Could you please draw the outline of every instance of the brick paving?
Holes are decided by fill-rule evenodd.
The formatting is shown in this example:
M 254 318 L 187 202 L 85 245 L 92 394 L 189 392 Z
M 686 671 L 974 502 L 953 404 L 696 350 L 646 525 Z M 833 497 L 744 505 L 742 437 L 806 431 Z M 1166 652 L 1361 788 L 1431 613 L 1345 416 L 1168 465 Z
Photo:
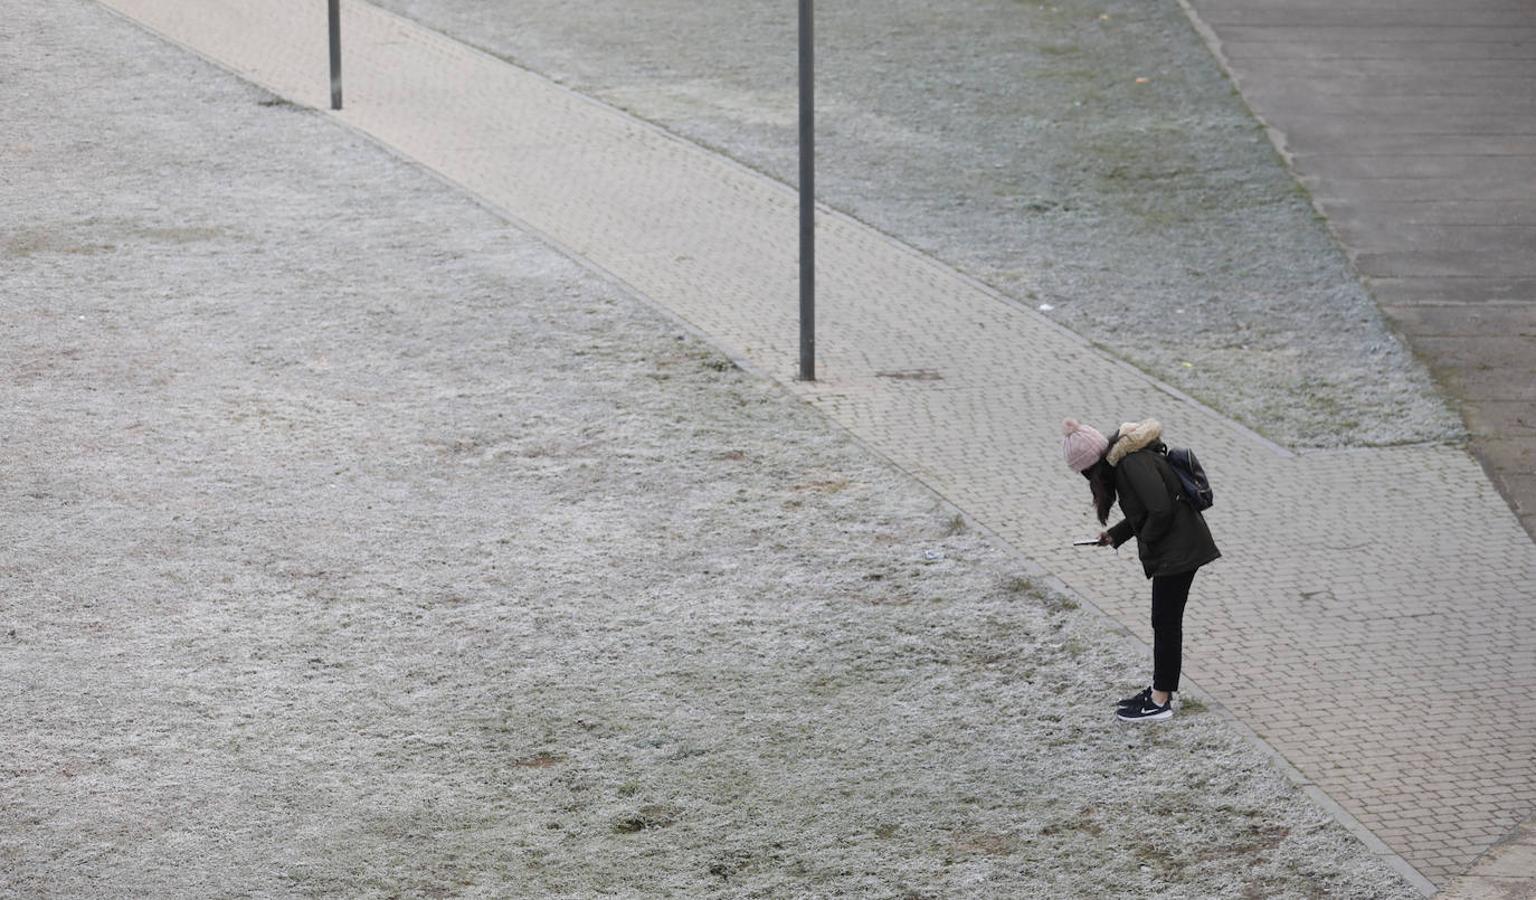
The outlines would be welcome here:
M 1219 506 L 1208 517 L 1227 557 L 1199 578 L 1189 614 L 1189 675 L 1282 754 L 1311 789 L 1382 841 L 1378 852 L 1438 884 L 1449 880 L 1536 809 L 1536 726 L 1507 714 L 1536 690 L 1536 548 L 1473 457 L 1457 447 L 1416 447 L 1291 454 L 1119 362 L 1026 308 L 846 217 L 827 211 L 818 220 L 820 382 L 796 383 L 796 197 L 790 188 L 546 80 L 362 3 L 347 3 L 346 108 L 337 119 L 430 168 L 691 324 L 740 361 L 772 377 L 924 481 L 1146 641 L 1147 587 L 1133 554 L 1070 547 L 1071 539 L 1094 533 L 1083 484 L 1060 463 L 1056 423 L 1066 414 L 1104 425 L 1152 414 L 1164 421 L 1171 440 L 1198 447 L 1216 479 Z M 323 108 L 327 101 L 324 5 L 244 0 L 105 0 L 107 5 L 300 104 Z

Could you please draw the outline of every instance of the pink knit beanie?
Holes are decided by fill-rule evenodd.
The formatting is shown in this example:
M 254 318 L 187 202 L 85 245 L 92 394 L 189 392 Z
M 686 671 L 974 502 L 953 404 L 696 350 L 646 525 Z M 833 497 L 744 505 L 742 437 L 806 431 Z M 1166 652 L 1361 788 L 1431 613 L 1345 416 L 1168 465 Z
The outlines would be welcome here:
M 1108 446 L 1108 441 L 1101 433 L 1090 426 L 1084 425 L 1073 419 L 1066 419 L 1063 424 L 1064 439 L 1062 445 L 1067 465 L 1075 471 L 1082 472 L 1091 467 L 1103 456 Z

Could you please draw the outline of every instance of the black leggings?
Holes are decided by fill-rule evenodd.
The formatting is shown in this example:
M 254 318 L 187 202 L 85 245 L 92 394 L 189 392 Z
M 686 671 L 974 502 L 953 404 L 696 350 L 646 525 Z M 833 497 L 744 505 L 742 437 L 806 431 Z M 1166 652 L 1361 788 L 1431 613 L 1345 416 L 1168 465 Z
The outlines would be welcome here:
M 1182 620 L 1195 570 L 1189 572 L 1152 577 L 1152 611 L 1151 622 L 1154 634 L 1154 662 L 1153 689 L 1159 691 L 1178 691 L 1182 659 Z

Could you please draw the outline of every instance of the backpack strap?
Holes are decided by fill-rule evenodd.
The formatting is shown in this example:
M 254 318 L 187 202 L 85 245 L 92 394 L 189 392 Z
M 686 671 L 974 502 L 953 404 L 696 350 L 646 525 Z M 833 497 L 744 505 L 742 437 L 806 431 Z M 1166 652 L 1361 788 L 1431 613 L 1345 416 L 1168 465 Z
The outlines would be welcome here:
M 1160 442 L 1150 449 L 1153 450 L 1157 461 L 1156 466 L 1163 481 L 1175 503 L 1180 501 L 1189 502 L 1189 498 L 1185 495 L 1182 482 L 1168 458 L 1168 446 Z

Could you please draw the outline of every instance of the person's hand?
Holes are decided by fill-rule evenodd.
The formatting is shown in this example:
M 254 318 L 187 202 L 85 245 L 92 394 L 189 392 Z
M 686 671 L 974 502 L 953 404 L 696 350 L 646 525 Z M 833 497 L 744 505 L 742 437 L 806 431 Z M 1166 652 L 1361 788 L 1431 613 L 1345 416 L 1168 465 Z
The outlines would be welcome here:
M 1099 536 L 1099 545 L 1106 546 L 1111 544 L 1111 537 L 1107 531 L 1102 531 Z

